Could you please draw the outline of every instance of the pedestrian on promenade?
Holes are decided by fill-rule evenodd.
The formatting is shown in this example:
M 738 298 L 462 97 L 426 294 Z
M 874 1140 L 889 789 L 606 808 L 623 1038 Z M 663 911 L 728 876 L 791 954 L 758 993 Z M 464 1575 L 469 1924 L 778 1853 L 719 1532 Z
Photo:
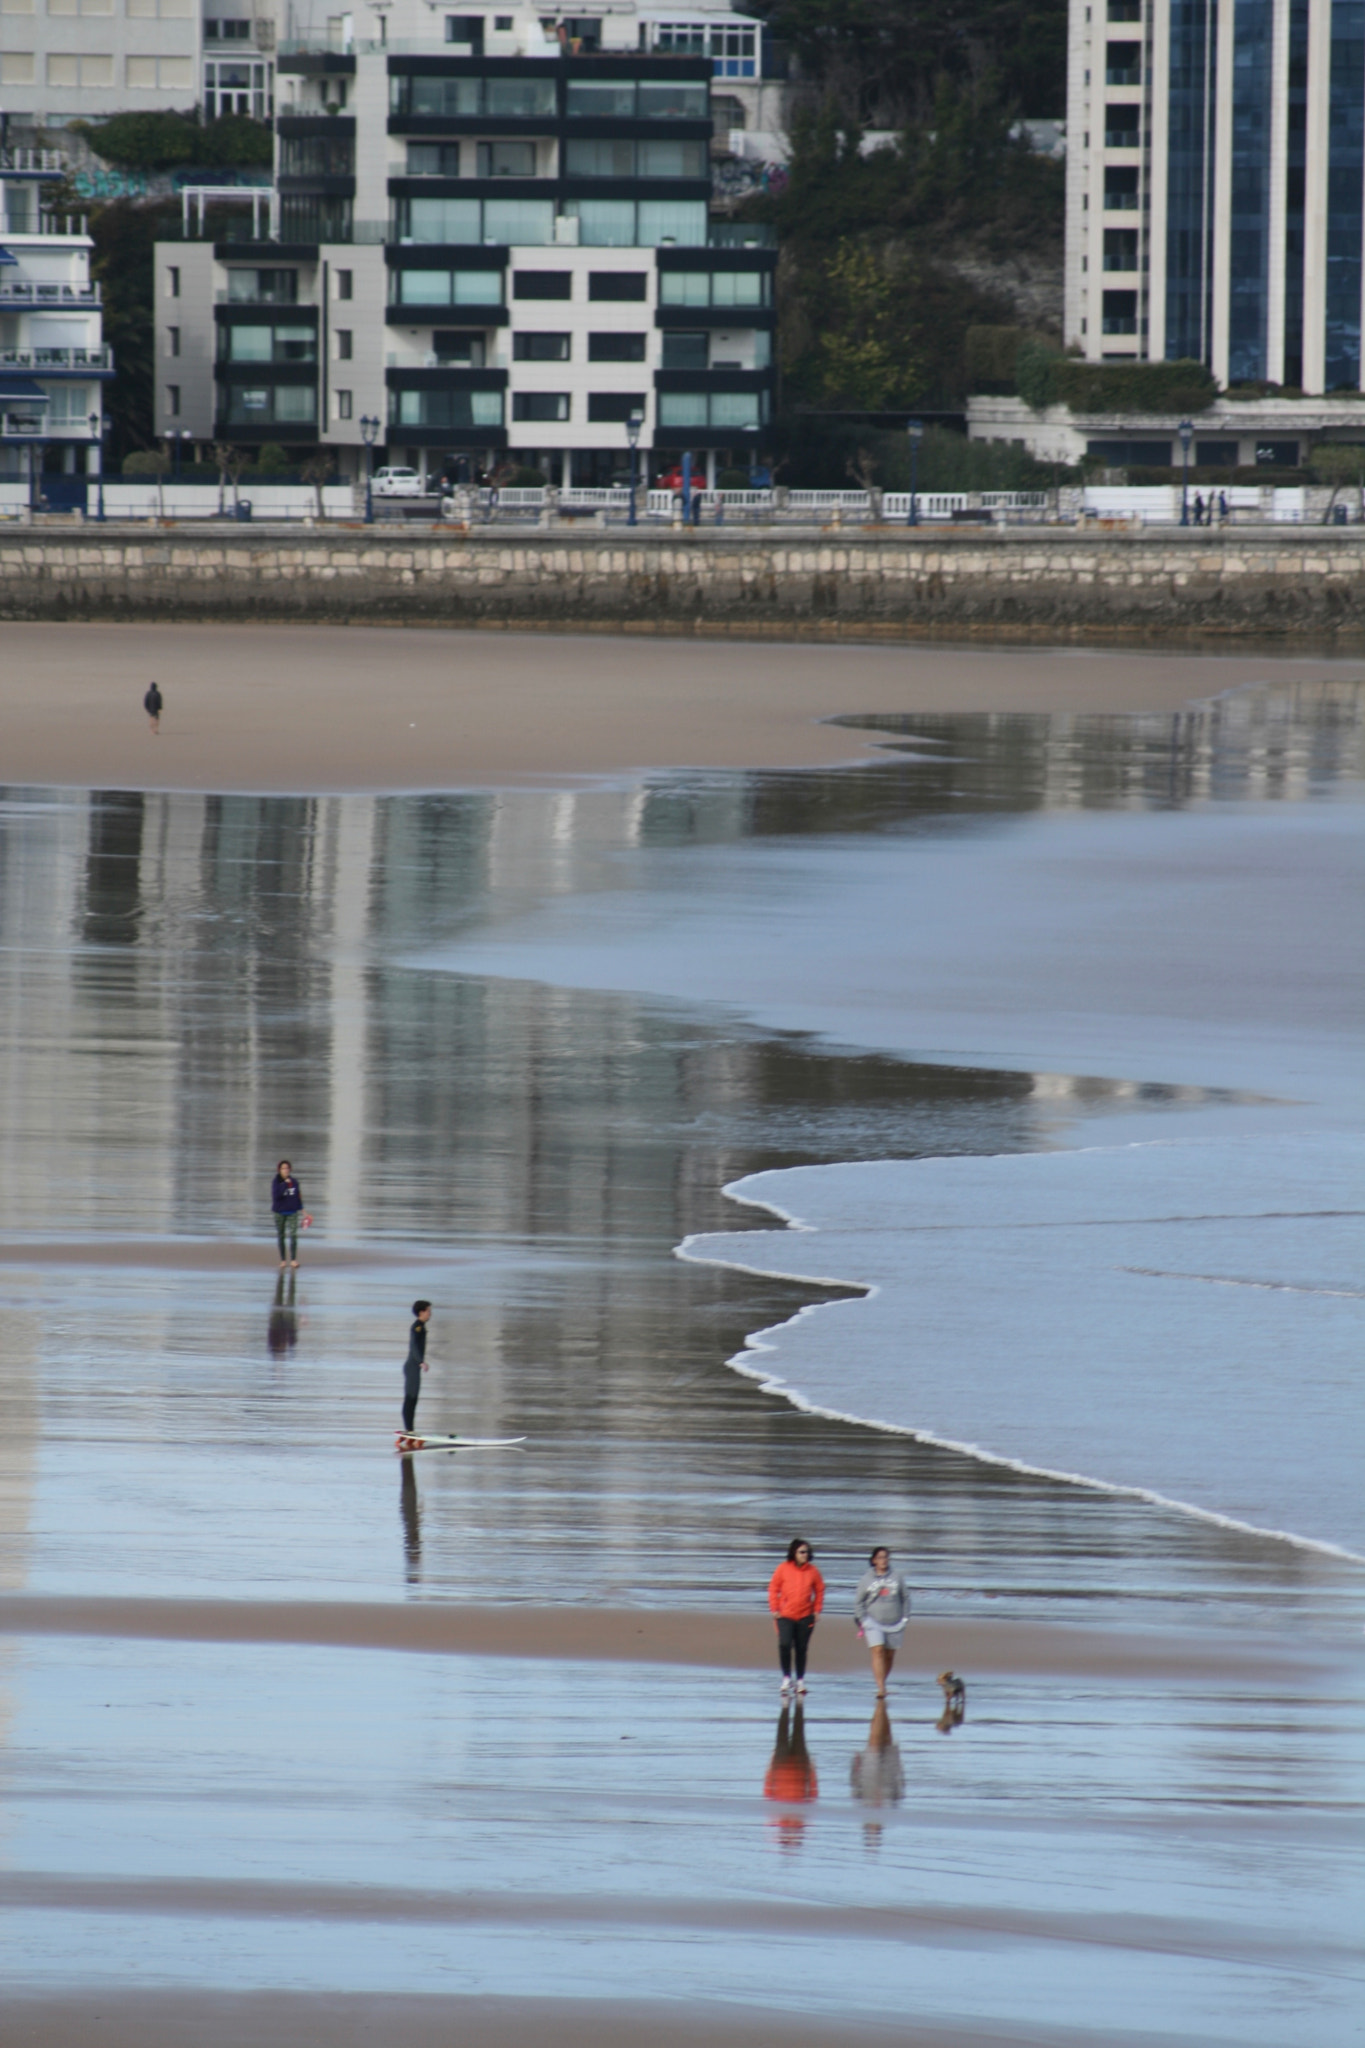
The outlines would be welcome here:
M 1201 493 L 1196 493 L 1194 503 L 1193 522 L 1196 527 L 1202 526 L 1204 522 L 1205 506 L 1203 497 Z
M 1230 513 L 1229 503 L 1225 491 L 1220 490 L 1218 497 L 1218 509 L 1220 525 L 1227 523 Z
M 405 1435 L 411 1436 L 414 1430 L 416 1409 L 421 1388 L 421 1375 L 429 1369 L 426 1360 L 427 1331 L 432 1311 L 432 1305 L 429 1300 L 419 1299 L 412 1304 L 413 1322 L 410 1329 L 408 1354 L 404 1362 L 404 1396 L 402 1412 L 403 1430 Z
M 812 1546 L 803 1539 L 794 1539 L 788 1548 L 785 1561 L 776 1568 L 769 1585 L 769 1607 L 775 1621 L 782 1677 L 780 1693 L 806 1695 L 805 1674 L 809 1641 L 824 1602 L 825 1581 L 813 1562 Z
M 164 700 L 157 683 L 153 680 L 144 696 L 144 707 L 149 717 L 150 730 L 155 734 L 159 732 L 159 719 L 163 708 Z
M 877 1546 L 870 1555 L 868 1570 L 859 1581 L 854 1598 L 854 1613 L 859 1635 L 869 1647 L 877 1699 L 884 1699 L 896 1652 L 900 1646 L 910 1609 L 910 1594 L 903 1578 L 893 1570 L 890 1552 L 885 1546 Z
M 279 1162 L 272 1184 L 272 1213 L 274 1218 L 280 1255 L 279 1262 L 281 1270 L 287 1265 L 298 1268 L 298 1234 L 301 1216 L 304 1227 L 311 1225 L 312 1217 L 304 1213 L 300 1187 L 293 1175 L 290 1161 L 286 1159 Z

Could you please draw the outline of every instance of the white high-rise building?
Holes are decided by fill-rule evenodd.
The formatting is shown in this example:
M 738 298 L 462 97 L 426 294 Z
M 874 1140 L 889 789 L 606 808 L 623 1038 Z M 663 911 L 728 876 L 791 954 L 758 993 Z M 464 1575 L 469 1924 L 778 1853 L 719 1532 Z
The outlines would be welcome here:
M 190 109 L 199 103 L 202 89 L 201 0 L 0 0 L 0 121 L 11 144 L 28 139 L 29 130 L 55 130 L 75 119 L 98 120 L 126 111 Z
M 1201 360 L 1223 386 L 1268 383 L 1317 393 L 1365 388 L 1362 324 L 1365 267 L 1365 0 L 1070 0 L 1065 338 L 1093 360 Z

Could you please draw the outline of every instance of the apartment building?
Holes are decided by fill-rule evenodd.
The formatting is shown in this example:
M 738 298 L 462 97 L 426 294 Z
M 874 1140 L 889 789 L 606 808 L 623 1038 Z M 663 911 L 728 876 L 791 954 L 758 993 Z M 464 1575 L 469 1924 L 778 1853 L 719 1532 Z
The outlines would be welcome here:
M 1070 0 L 1065 333 L 1092 360 L 1203 360 L 1222 384 L 1270 383 L 1315 393 L 1365 388 L 1361 339 L 1365 241 L 1365 7 L 1360 0 Z
M 85 476 L 99 473 L 103 426 L 103 385 L 114 375 L 111 353 L 102 340 L 101 289 L 90 282 L 91 241 L 80 218 L 47 216 L 43 207 L 44 188 L 60 181 L 66 167 L 58 153 L 0 145 L 0 482 L 27 481 L 34 508 L 45 500 L 56 509 L 85 504 Z
M 752 463 L 773 413 L 773 251 L 760 230 L 711 221 L 712 88 L 760 86 L 722 67 L 760 66 L 760 25 L 718 11 L 705 30 L 749 38 L 734 49 L 683 47 L 679 23 L 622 6 L 560 21 L 528 8 L 447 15 L 418 0 L 373 7 L 365 37 L 348 16 L 319 33 L 282 36 L 278 52 L 277 166 L 269 235 L 223 206 L 205 234 L 157 245 L 158 431 L 238 443 L 326 444 L 345 474 L 361 474 L 366 444 L 383 460 L 428 470 L 489 471 L 510 460 L 540 469 L 556 484 L 597 484 L 625 472 L 632 416 L 645 452 L 692 450 L 708 469 Z
M 201 0 L 0 0 L 0 116 L 10 143 L 22 141 L 35 130 L 57 130 L 75 119 L 96 120 L 124 111 L 185 109 L 195 106 L 201 96 Z

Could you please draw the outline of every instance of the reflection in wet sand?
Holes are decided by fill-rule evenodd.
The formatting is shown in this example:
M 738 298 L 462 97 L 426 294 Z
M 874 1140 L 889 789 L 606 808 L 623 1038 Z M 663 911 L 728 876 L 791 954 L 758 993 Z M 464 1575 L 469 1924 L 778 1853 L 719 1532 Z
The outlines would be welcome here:
M 786 1854 L 801 1847 L 808 1819 L 803 1809 L 819 1797 L 818 1777 L 807 1747 L 803 1706 L 799 1699 L 794 1706 L 784 1704 L 779 1715 L 774 1747 L 764 1781 L 764 1797 L 783 1808 L 773 1819 L 780 1847 Z
M 905 1778 L 900 1749 L 895 1742 L 886 1701 L 879 1698 L 875 1705 L 865 1747 L 853 1757 L 850 1767 L 850 1787 L 853 1798 L 869 1809 L 864 1825 L 864 1839 L 869 1848 L 878 1847 L 885 1821 L 878 1809 L 899 1804 L 904 1797 Z

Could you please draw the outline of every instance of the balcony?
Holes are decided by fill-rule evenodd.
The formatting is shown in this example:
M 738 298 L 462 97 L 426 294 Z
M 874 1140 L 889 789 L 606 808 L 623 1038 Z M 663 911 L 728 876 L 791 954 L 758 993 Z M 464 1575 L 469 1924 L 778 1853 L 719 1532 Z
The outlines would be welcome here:
M 4 272 L 0 270 L 0 307 L 35 308 L 98 308 L 103 300 L 99 285 L 74 286 L 57 284 L 38 284 L 8 280 Z
M 1140 64 L 1130 66 L 1114 66 L 1106 68 L 1105 77 L 1105 85 L 1122 87 L 1131 86 L 1138 86 L 1142 83 Z
M 0 349 L 0 370 L 23 369 L 41 374 L 69 372 L 92 373 L 113 373 L 112 351 L 109 347 L 88 348 L 68 348 Z
M 39 214 L 36 222 L 25 214 L 18 219 L 10 219 L 3 229 L 7 240 L 88 239 L 88 215 L 65 215 Z
M 9 174 L 47 176 L 58 178 L 65 174 L 67 163 L 65 155 L 58 150 L 9 147 L 0 147 L 0 175 Z
M 0 440 L 23 439 L 39 439 L 45 434 L 43 414 L 6 412 L 0 412 Z

